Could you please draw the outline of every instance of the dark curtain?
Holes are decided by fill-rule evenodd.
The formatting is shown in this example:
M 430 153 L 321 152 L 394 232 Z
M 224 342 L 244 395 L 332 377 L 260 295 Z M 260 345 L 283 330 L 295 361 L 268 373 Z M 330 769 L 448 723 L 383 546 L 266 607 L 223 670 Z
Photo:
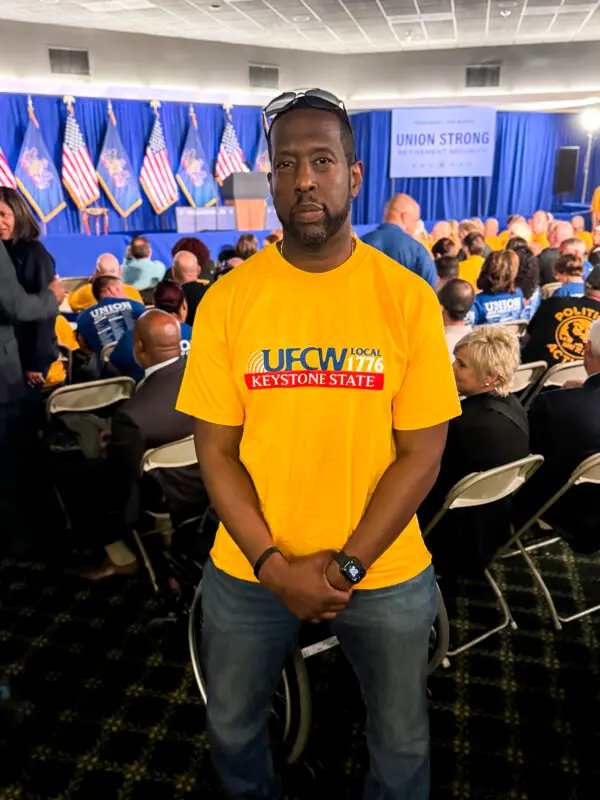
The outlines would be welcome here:
M 146 145 L 154 118 L 149 102 L 124 100 L 113 100 L 113 107 L 123 143 L 131 159 L 134 170 L 139 175 Z M 15 168 L 28 120 L 26 95 L 0 94 L 0 144 L 12 168 Z M 62 97 L 33 96 L 35 113 L 44 139 L 59 171 L 62 161 L 61 155 L 66 111 Z M 75 113 L 94 164 L 96 164 L 106 128 L 107 112 L 107 100 L 78 97 L 75 104 Z M 176 172 L 189 122 L 189 103 L 164 102 L 159 109 L 172 168 Z M 195 104 L 195 110 L 204 149 L 213 170 L 225 122 L 225 113 L 222 106 Z M 261 113 L 259 108 L 239 106 L 232 109 L 233 122 L 246 160 L 253 164 L 258 146 L 261 127 Z M 158 217 L 142 190 L 143 204 L 128 217 L 128 231 L 148 231 L 175 230 L 175 206 Z M 66 209 L 47 224 L 48 234 L 73 234 L 81 232 L 79 213 L 65 190 Z M 109 232 L 126 231 L 124 221 L 113 209 L 101 189 L 101 198 L 95 205 L 109 209 Z M 180 204 L 188 205 L 182 194 Z

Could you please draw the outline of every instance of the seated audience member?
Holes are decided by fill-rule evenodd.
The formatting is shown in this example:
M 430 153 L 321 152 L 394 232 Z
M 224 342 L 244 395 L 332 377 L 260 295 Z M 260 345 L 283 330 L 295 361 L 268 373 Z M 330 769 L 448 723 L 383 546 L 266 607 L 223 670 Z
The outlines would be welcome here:
M 449 222 L 445 221 L 437 221 L 433 227 L 431 235 L 431 242 L 434 247 L 440 240 L 452 238 L 452 228 Z
M 561 389 L 542 393 L 535 398 L 529 411 L 532 452 L 544 455 L 544 463 L 517 495 L 516 505 L 518 524 L 522 524 L 540 509 L 544 503 L 564 485 L 572 472 L 582 461 L 600 451 L 600 319 L 590 325 L 588 340 L 584 349 L 584 363 L 588 378 L 580 387 Z M 590 553 L 600 549 L 600 516 L 598 512 L 600 492 L 597 486 L 583 485 L 571 488 L 542 518 L 559 532 L 578 552 Z
M 461 404 L 463 414 L 449 422 L 447 440 L 438 477 L 431 491 L 417 513 L 422 530 L 441 507 L 447 494 L 457 482 L 468 475 L 498 467 L 526 456 L 530 453 L 527 417 L 522 405 L 510 393 L 510 387 L 516 370 L 520 363 L 518 338 L 513 332 L 500 326 L 485 326 L 472 331 L 455 345 L 454 370 L 458 391 L 464 398 Z M 499 547 L 508 539 L 510 534 L 511 502 L 503 500 L 491 505 L 470 509 L 460 509 L 449 512 L 426 539 L 436 570 L 444 578 L 458 574 L 476 574 L 485 568 Z
M 508 230 L 508 239 L 506 244 L 506 248 L 513 238 L 518 238 L 525 241 L 526 245 L 528 246 L 532 244 L 533 236 L 530 227 L 524 222 L 518 221 L 511 224 Z
M 523 339 L 522 362 L 545 361 L 551 366 L 557 363 L 566 363 L 583 358 L 585 346 L 588 340 L 589 329 L 592 322 L 600 317 L 600 267 L 596 267 L 585 280 L 585 297 L 551 297 L 543 301 L 528 326 L 527 332 Z
M 519 259 L 514 251 L 505 250 L 495 252 L 487 257 L 482 267 L 477 283 L 477 287 L 481 292 L 476 295 L 474 306 L 476 324 L 493 324 L 506 321 L 523 319 L 524 309 L 524 298 L 522 290 L 516 286 L 516 280 L 519 264 Z
M 547 213 L 542 210 L 538 210 L 533 214 L 529 224 L 531 238 L 528 242 L 528 244 L 534 243 L 540 246 L 540 252 L 549 247 L 548 232 L 548 228 L 549 222 Z
M 435 289 L 437 282 L 437 275 L 433 262 L 427 249 L 413 237 L 420 218 L 420 207 L 413 198 L 405 194 L 397 194 L 388 203 L 385 210 L 384 221 L 379 227 L 363 236 L 363 241 L 379 250 L 406 268 L 423 278 Z
M 446 283 L 450 280 L 458 277 L 459 264 L 456 258 L 452 256 L 443 256 L 435 260 L 435 264 L 439 280 L 436 291 L 437 291 Z
M 240 236 L 236 244 L 236 251 L 237 255 L 242 261 L 246 260 L 255 254 L 258 250 L 258 239 L 252 234 L 247 233 Z
M 581 297 L 585 294 L 584 275 L 584 266 L 582 261 L 578 256 L 570 255 L 561 255 L 554 264 L 553 273 L 555 280 L 562 285 L 554 291 L 552 297 Z
M 55 334 L 59 345 L 68 347 L 71 352 L 77 351 L 79 347 L 75 333 L 65 316 L 61 314 L 58 314 L 55 321 Z M 57 388 L 66 382 L 67 378 L 67 372 L 64 362 L 59 358 L 51 364 L 46 376 L 44 387 L 45 390 Z M 64 300 L 66 295 L 63 283 L 59 281 L 59 290 L 55 293 L 59 307 Z
M 503 249 L 506 245 L 510 237 L 510 230 L 511 226 L 519 222 L 527 224 L 524 217 L 520 215 L 511 215 L 507 217 L 506 225 L 506 229 L 499 234 L 499 238 Z
M 600 265 L 600 226 L 597 226 L 594 230 L 592 236 L 592 246 L 589 253 L 589 260 L 593 267 Z
M 483 254 L 485 250 L 485 243 L 483 235 L 477 232 L 471 232 L 463 239 L 462 246 L 462 250 L 464 257 L 459 266 L 459 277 L 463 280 L 468 281 L 476 289 L 478 279 L 484 260 Z
M 196 237 L 183 237 L 176 242 L 171 251 L 173 261 L 179 252 L 184 251 L 192 253 L 196 257 L 200 270 L 198 281 L 207 285 L 211 283 L 214 277 L 214 263 L 211 261 L 209 248 L 201 240 Z M 172 266 L 166 272 L 163 280 L 173 280 Z
M 584 269 L 583 275 L 586 277 L 594 266 L 586 259 L 587 251 L 584 243 L 582 240 L 575 237 L 571 237 L 562 242 L 559 248 L 559 256 L 568 255 L 574 256 L 582 262 Z
M 580 215 L 572 216 L 571 222 L 573 229 L 573 233 L 574 237 L 578 238 L 584 242 L 586 253 L 592 248 L 592 234 L 585 229 L 585 222 L 584 217 Z
M 437 293 L 442 310 L 442 317 L 444 324 L 446 340 L 451 358 L 454 360 L 454 350 L 457 343 L 465 336 L 472 331 L 472 326 L 465 321 L 473 305 L 474 299 L 474 289 L 470 282 L 456 278 L 447 281 Z
M 449 238 L 441 238 L 432 246 L 431 253 L 434 259 L 434 261 L 443 256 L 447 256 L 456 257 L 457 252 L 457 248 L 454 242 Z
M 263 247 L 266 247 L 277 242 L 282 240 L 283 235 L 281 230 L 277 230 L 272 232 L 265 237 L 263 241 Z
M 463 248 L 463 244 L 466 237 L 471 233 L 480 234 L 483 236 L 484 226 L 482 221 L 478 218 L 469 218 L 461 221 L 458 225 L 458 236 L 460 244 L 460 248 L 457 255 L 459 262 L 464 261 L 467 257 Z M 484 249 L 482 255 L 484 258 L 492 252 L 492 248 L 486 243 L 484 243 Z
M 194 322 L 196 312 L 198 305 L 209 287 L 209 285 L 198 281 L 199 267 L 195 256 L 191 253 L 184 251 L 180 251 L 175 257 L 173 268 L 173 280 L 181 286 L 186 299 L 188 309 L 186 321 L 191 328 Z
M 499 238 L 499 224 L 497 219 L 493 218 L 489 218 L 485 221 L 484 228 L 484 236 L 486 244 L 490 247 L 492 251 L 498 250 L 502 249 L 502 244 Z
M 152 260 L 152 250 L 148 239 L 142 236 L 132 238 L 129 248 L 129 255 L 123 263 L 122 268 L 123 281 L 138 289 L 154 288 L 164 277 L 166 269 L 163 263 L 157 260 Z
M 173 281 L 162 281 L 156 288 L 154 292 L 154 307 L 171 315 L 179 322 L 181 341 L 181 355 L 187 356 L 190 347 L 192 328 L 185 322 L 188 311 L 187 303 L 182 287 Z M 110 356 L 110 364 L 121 374 L 131 377 L 138 383 L 144 376 L 144 372 L 134 358 L 134 332 L 132 328 L 124 332 Z
M 105 526 L 107 558 L 99 568 L 88 573 L 87 577 L 96 580 L 118 574 L 129 574 L 137 568 L 135 556 L 122 540 L 138 520 L 141 508 L 151 507 L 155 510 L 163 510 L 163 493 L 166 497 L 166 505 L 175 522 L 191 518 L 200 505 L 206 506 L 205 495 L 197 466 L 173 471 L 168 477 L 166 471 L 159 483 L 150 476 L 140 479 L 140 467 L 143 456 L 147 450 L 185 438 L 193 433 L 193 419 L 174 409 L 187 359 L 181 357 L 180 325 L 173 315 L 154 309 L 146 312 L 136 323 L 134 333 L 134 352 L 137 363 L 144 369 L 145 378 L 134 395 L 119 407 L 112 419 L 111 434 L 106 453 L 106 473 L 110 488 L 106 493 L 108 522 Z
M 540 270 L 540 282 L 542 286 L 546 284 L 555 282 L 552 269 L 559 255 L 559 247 L 564 241 L 573 237 L 573 229 L 571 223 L 566 221 L 556 221 L 550 226 L 548 234 L 549 246 L 540 253 L 538 257 L 538 261 Z
M 72 311 L 77 314 L 96 303 L 92 290 L 92 283 L 95 278 L 105 276 L 121 278 L 121 268 L 116 257 L 108 252 L 98 257 L 94 273 L 90 281 L 77 289 L 69 293 L 67 300 Z M 138 290 L 132 286 L 123 283 L 123 289 L 127 297 L 132 300 L 139 303 L 143 303 L 142 298 Z
M 524 240 L 519 237 L 516 237 L 507 243 L 507 249 L 513 250 L 516 254 L 519 260 L 518 270 L 515 285 L 522 290 L 525 304 L 523 319 L 530 320 L 541 303 L 541 293 L 539 285 L 539 267 L 537 259 L 530 248 L 526 244 Z
M 77 318 L 77 336 L 81 347 L 85 350 L 99 356 L 104 346 L 109 344 L 116 343 L 127 329 L 132 329 L 136 321 L 145 311 L 144 305 L 128 299 L 125 293 L 123 285 L 118 278 L 109 276 L 102 276 L 94 279 L 92 286 L 92 290 L 97 303 L 80 313 Z

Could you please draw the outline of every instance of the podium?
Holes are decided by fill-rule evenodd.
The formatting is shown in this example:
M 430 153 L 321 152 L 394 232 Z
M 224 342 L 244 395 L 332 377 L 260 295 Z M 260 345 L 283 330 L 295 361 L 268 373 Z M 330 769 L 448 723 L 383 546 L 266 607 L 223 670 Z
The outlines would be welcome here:
M 222 189 L 222 195 L 227 205 L 233 205 L 235 212 L 235 225 L 237 230 L 264 230 L 266 223 L 266 200 L 269 190 L 266 173 L 260 172 L 239 173 L 230 174 L 223 182 Z

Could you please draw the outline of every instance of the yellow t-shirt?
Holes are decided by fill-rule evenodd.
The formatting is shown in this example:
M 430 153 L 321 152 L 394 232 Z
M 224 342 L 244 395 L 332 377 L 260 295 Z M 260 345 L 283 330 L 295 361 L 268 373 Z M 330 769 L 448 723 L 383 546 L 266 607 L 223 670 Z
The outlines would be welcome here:
M 598 186 L 594 192 L 593 195 L 590 208 L 592 212 L 600 213 L 600 186 Z
M 76 336 L 68 321 L 64 316 L 59 314 L 56 318 L 55 327 L 55 334 L 59 343 L 68 347 L 73 351 L 79 348 Z M 53 386 L 66 381 L 66 370 L 63 362 L 59 359 L 51 364 L 46 377 L 45 388 Z
M 253 480 L 271 536 L 284 554 L 298 556 L 329 548 L 341 549 L 359 522 L 380 479 L 396 456 L 392 429 L 411 430 L 434 426 L 460 414 L 460 410 L 437 298 L 425 281 L 358 239 L 354 253 L 341 267 L 315 275 L 295 268 L 281 257 L 275 245 L 267 246 L 216 283 L 205 296 L 196 313 L 190 353 L 177 405 L 180 411 L 215 424 L 244 427 L 239 456 Z M 431 562 L 415 516 L 396 540 L 370 569 L 360 588 L 373 589 L 396 584 L 416 576 Z M 211 555 L 217 567 L 236 578 L 254 582 L 252 567 L 222 525 Z
M 88 283 L 71 292 L 68 296 L 68 303 L 74 313 L 79 313 L 85 309 L 97 303 L 97 301 L 93 296 L 91 283 Z M 136 301 L 143 304 L 143 300 L 138 290 L 128 284 L 123 284 L 123 288 L 127 297 L 132 300 Z
M 459 278 L 467 281 L 471 284 L 476 292 L 478 291 L 477 286 L 477 281 L 483 264 L 485 259 L 481 256 L 477 255 L 473 255 L 459 263 Z
M 532 235 L 532 243 L 536 243 L 541 245 L 542 249 L 545 249 L 549 247 L 549 243 L 546 231 L 538 234 L 534 233 Z
M 500 249 L 504 249 L 505 248 L 508 241 L 510 235 L 508 230 L 504 230 L 499 234 L 498 238 L 501 245 Z
M 591 250 L 593 244 L 592 235 L 591 233 L 586 231 L 574 233 L 574 237 L 581 239 L 585 243 L 587 251 Z
M 499 236 L 489 236 L 485 238 L 485 243 L 494 251 L 502 250 L 503 246 L 502 242 Z

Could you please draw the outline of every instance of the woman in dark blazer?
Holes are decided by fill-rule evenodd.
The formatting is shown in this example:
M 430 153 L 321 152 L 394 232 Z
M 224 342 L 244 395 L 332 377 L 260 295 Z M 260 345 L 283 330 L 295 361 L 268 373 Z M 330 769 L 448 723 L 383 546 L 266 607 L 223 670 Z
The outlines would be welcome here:
M 39 240 L 40 229 L 25 202 L 15 190 L 5 187 L 0 187 L 0 237 L 14 266 L 20 284 L 28 294 L 37 294 L 44 291 L 53 279 L 55 274 L 55 262 Z M 27 385 L 39 392 L 43 386 L 49 367 L 56 359 L 58 354 L 54 327 L 55 323 L 54 318 L 43 321 L 20 323 L 15 326 L 21 362 Z
M 508 391 L 520 360 L 518 339 L 513 332 L 501 326 L 481 326 L 465 336 L 455 347 L 454 373 L 459 393 L 463 396 L 461 416 L 450 421 L 446 446 L 437 480 L 417 514 L 423 530 L 442 505 L 449 491 L 459 480 L 472 473 L 484 471 L 523 458 L 529 454 L 529 434 L 526 411 Z M 478 574 L 485 568 L 499 547 L 510 535 L 511 500 L 503 500 L 487 506 L 449 511 L 426 539 L 436 570 L 443 575 Z

